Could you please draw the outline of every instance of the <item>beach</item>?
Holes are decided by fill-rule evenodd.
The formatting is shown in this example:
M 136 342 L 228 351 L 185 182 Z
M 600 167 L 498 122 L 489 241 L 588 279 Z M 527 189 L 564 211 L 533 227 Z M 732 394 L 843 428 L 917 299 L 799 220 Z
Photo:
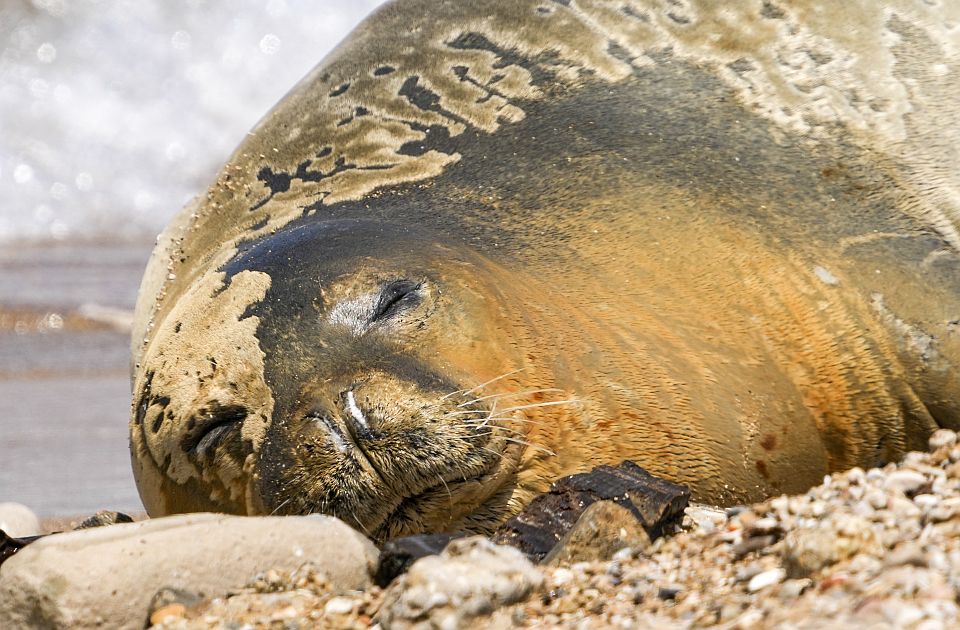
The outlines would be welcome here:
M 129 324 L 139 280 L 152 244 L 143 241 L 123 242 L 100 241 L 81 243 L 53 243 L 11 246 L 0 251 L 0 431 L 4 435 L 2 465 L 0 469 L 0 497 L 27 505 L 41 516 L 79 515 L 106 508 L 122 511 L 142 511 L 132 476 L 127 445 L 127 426 L 129 403 Z

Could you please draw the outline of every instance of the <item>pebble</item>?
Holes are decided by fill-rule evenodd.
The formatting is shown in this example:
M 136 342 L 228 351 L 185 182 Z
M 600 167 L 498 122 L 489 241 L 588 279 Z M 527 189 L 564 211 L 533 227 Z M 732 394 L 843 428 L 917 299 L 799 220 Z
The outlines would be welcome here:
M 372 585 L 363 591 L 334 593 L 322 580 L 311 581 L 282 572 L 259 575 L 263 591 L 247 590 L 213 602 L 200 619 L 170 617 L 167 628 L 317 627 L 320 623 L 338 628 L 553 627 L 567 628 L 704 627 L 720 624 L 730 628 L 887 627 L 938 630 L 960 626 L 960 611 L 955 600 L 955 576 L 960 575 L 960 450 L 954 433 L 939 431 L 930 438 L 934 454 L 916 453 L 883 468 L 838 473 L 802 495 L 777 497 L 763 503 L 712 513 L 688 508 L 682 533 L 658 539 L 642 550 L 619 549 L 612 559 L 535 567 L 525 559 L 479 538 L 469 547 L 416 561 L 408 574 L 394 581 L 386 592 Z M 271 623 L 271 615 L 282 611 L 289 617 Z
M 157 625 L 173 619 L 179 619 L 183 618 L 186 612 L 186 607 L 182 604 L 177 603 L 164 606 L 156 610 L 150 615 L 149 620 L 151 625 Z
M 929 449 L 932 451 L 936 451 L 942 448 L 952 448 L 957 442 L 957 436 L 955 432 L 951 430 L 939 429 L 933 433 L 929 439 Z
M 353 600 L 345 597 L 335 597 L 326 602 L 324 609 L 326 615 L 343 615 L 352 611 L 354 606 Z
M 748 584 L 748 591 L 755 592 L 779 583 L 786 577 L 786 570 L 778 568 L 762 572 L 751 578 Z
M 895 488 L 906 494 L 914 493 L 927 483 L 927 478 L 922 474 L 913 470 L 898 470 L 889 474 L 884 481 L 884 487 L 888 489 Z

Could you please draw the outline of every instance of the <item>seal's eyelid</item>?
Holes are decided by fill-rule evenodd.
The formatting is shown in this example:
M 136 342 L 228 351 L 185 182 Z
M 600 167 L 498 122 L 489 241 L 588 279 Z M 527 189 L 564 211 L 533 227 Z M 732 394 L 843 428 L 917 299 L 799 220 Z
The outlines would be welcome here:
M 382 288 L 370 318 L 371 322 L 387 318 L 394 315 L 408 307 L 414 306 L 420 302 L 422 298 L 419 291 L 423 283 L 405 279 L 390 281 Z

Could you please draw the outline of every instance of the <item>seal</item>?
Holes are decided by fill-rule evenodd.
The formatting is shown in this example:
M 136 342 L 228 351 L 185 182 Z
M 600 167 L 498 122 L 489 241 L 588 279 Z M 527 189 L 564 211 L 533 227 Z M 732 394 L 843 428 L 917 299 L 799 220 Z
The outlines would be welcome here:
M 933 428 L 960 426 L 960 170 L 960 5 L 907 0 L 885 3 L 861 0 L 826 9 L 810 1 L 511 0 L 474 2 L 398 0 L 381 7 L 268 114 L 228 161 L 209 190 L 182 211 L 160 238 L 142 284 L 134 331 L 131 453 L 140 495 L 151 516 L 199 509 L 249 514 L 322 512 L 338 516 L 379 540 L 420 531 L 489 531 L 561 476 L 629 458 L 656 475 L 689 485 L 698 501 L 725 505 L 805 489 L 833 470 L 879 465 L 923 445 Z

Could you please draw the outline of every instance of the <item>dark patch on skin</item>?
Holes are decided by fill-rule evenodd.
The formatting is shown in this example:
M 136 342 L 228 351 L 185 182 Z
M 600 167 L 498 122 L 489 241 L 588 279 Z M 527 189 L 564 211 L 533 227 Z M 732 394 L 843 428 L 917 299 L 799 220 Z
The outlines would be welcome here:
M 672 12 L 668 12 L 667 17 L 672 21 L 678 24 L 685 25 L 690 23 L 690 19 L 684 16 L 678 15 Z
M 415 130 L 423 132 L 425 136 L 423 140 L 411 141 L 403 144 L 397 151 L 400 155 L 417 156 L 422 155 L 432 150 L 439 150 L 443 147 L 449 146 L 451 137 L 448 127 L 440 125 L 434 125 L 427 127 L 417 124 L 412 124 L 411 127 Z
M 385 65 L 377 68 L 373 71 L 373 76 L 384 76 L 392 73 L 396 70 L 393 66 Z
M 803 51 L 818 65 L 824 65 L 832 61 L 833 57 L 827 52 L 823 52 L 808 48 Z
M 479 82 L 469 75 L 469 68 L 466 66 L 459 65 L 451 68 L 460 81 L 470 83 L 488 93 L 475 101 L 478 103 L 485 103 L 494 96 L 499 96 L 509 101 L 508 97 L 495 88 L 496 83 L 504 78 L 504 74 L 497 74 L 493 75 L 488 83 L 484 84 Z
M 633 54 L 617 42 L 611 40 L 607 46 L 607 52 L 613 57 L 626 63 L 632 63 L 634 56 Z
M 345 93 L 349 88 L 351 84 L 348 82 L 342 84 L 330 92 L 329 95 L 331 97 L 336 97 L 341 95 Z
M 248 231 L 258 231 L 262 229 L 268 225 L 271 218 L 269 214 L 265 214 L 262 219 L 259 220 L 248 228 Z
M 555 73 L 546 66 L 545 62 L 553 57 L 548 53 L 533 59 L 514 50 L 501 47 L 492 42 L 482 34 L 473 32 L 467 32 L 461 34 L 446 44 L 451 48 L 465 50 L 480 50 L 493 53 L 498 57 L 498 61 L 493 65 L 494 70 L 512 65 L 516 65 L 525 69 L 531 74 L 533 86 L 542 86 L 554 81 Z
M 775 435 L 771 434 L 767 434 L 761 439 L 760 444 L 765 450 L 770 450 L 774 449 L 777 445 L 777 439 Z
M 405 97 L 410 103 L 419 108 L 426 111 L 441 111 L 439 105 L 440 99 L 439 95 L 425 87 L 419 85 L 419 77 L 413 76 L 405 80 L 398 93 L 401 96 Z
M 176 323 L 174 327 L 174 333 L 180 333 L 180 332 L 182 328 L 182 322 L 176 322 Z
M 316 155 L 317 158 L 322 158 L 327 156 L 331 154 L 333 150 L 331 146 L 324 146 Z
M 263 167 L 258 174 L 258 179 L 266 183 L 270 191 L 267 197 L 256 203 L 250 210 L 255 211 L 270 201 L 275 194 L 289 190 L 292 181 L 297 180 L 308 182 L 318 182 L 348 170 L 384 170 L 390 168 L 394 165 L 372 165 L 360 168 L 356 164 L 348 163 L 342 155 L 335 159 L 333 168 L 326 172 L 315 170 L 310 170 L 311 160 L 306 160 L 298 164 L 297 170 L 292 174 L 280 171 L 275 171 L 269 167 Z M 318 158 L 328 155 L 333 151 L 325 148 L 318 154 Z M 349 123 L 353 118 L 340 121 L 339 125 Z
M 149 400 L 151 392 L 152 381 L 155 373 L 152 371 L 148 371 L 144 378 L 144 384 L 141 390 L 140 397 L 136 407 L 135 422 L 138 426 L 142 427 L 144 423 L 146 413 L 150 405 Z
M 742 75 L 754 69 L 754 65 L 753 62 L 745 58 L 740 58 L 728 64 L 726 66 L 741 76 Z
M 778 6 L 772 2 L 764 1 L 762 7 L 760 14 L 763 17 L 767 19 L 775 19 L 780 20 L 786 18 L 786 13 Z
M 628 5 L 621 6 L 621 12 L 625 15 L 629 17 L 633 18 L 645 23 L 649 23 L 649 17 L 645 14 L 640 14 L 632 7 Z
M 152 390 L 152 381 L 154 376 L 154 372 L 148 372 L 145 377 L 145 381 L 136 405 L 135 423 L 143 429 L 148 411 L 155 406 L 159 406 L 160 408 L 152 423 L 150 428 L 153 433 L 157 433 L 163 424 L 166 409 L 170 402 L 170 398 L 163 395 L 154 394 Z
M 755 465 L 756 469 L 764 479 L 769 479 L 769 476 L 766 462 L 762 460 L 756 460 Z
M 293 177 L 290 175 L 281 171 L 275 171 L 268 166 L 263 166 L 257 175 L 257 179 L 265 184 L 270 190 L 270 196 L 279 193 L 289 190 Z

